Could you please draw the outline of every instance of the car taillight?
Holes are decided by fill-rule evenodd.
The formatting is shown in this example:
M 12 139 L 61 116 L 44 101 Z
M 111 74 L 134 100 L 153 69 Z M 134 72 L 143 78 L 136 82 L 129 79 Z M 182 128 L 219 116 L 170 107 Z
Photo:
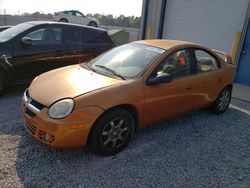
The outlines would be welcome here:
M 54 12 L 54 15 L 57 16 L 59 14 L 56 12 Z

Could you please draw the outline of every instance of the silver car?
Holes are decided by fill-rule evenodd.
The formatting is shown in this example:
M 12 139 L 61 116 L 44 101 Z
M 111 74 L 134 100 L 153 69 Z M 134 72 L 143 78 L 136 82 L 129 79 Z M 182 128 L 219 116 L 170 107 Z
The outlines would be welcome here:
M 101 24 L 100 23 L 96 18 L 89 17 L 85 15 L 79 11 L 75 10 L 68 10 L 70 11 L 65 11 L 55 12 L 53 17 L 54 21 L 65 22 L 73 23 L 77 24 L 93 26 L 93 27 L 97 27 Z

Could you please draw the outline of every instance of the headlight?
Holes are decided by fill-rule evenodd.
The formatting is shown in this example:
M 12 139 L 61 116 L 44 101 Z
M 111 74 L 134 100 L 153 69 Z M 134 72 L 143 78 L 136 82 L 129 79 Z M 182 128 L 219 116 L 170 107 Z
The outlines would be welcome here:
M 48 113 L 51 118 L 56 119 L 64 118 L 69 115 L 72 111 L 74 107 L 74 101 L 71 99 L 64 99 L 62 100 L 57 102 L 52 105 L 49 109 Z

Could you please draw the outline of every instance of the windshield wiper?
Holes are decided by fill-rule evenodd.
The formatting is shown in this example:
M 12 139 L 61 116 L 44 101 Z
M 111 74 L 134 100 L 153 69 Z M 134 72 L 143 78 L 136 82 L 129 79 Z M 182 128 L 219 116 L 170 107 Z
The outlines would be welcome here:
M 111 69 L 108 67 L 101 65 L 94 65 L 94 66 L 105 69 L 106 70 L 116 76 L 124 80 L 126 80 L 124 77 L 112 69 Z
M 94 72 L 96 72 L 94 68 L 93 70 L 93 68 L 90 64 L 89 66 L 89 62 L 85 63 L 87 62 L 84 62 L 79 65 L 84 68 L 85 68 Z

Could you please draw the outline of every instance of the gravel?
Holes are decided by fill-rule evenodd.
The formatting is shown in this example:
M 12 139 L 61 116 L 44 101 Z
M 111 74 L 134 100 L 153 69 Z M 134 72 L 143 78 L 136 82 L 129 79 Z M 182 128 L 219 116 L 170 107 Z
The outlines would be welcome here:
M 58 150 L 50 148 L 37 142 L 28 134 L 23 126 L 21 115 L 21 98 L 24 87 L 19 86 L 6 94 L 0 98 L 0 187 L 120 187 L 227 187 L 250 187 L 250 103 L 244 102 L 234 99 L 227 112 L 222 115 L 214 115 L 205 110 L 198 111 L 160 124 L 150 128 L 139 130 L 130 144 L 127 148 L 116 156 L 106 157 L 98 156 L 92 153 L 86 148 L 70 149 Z

